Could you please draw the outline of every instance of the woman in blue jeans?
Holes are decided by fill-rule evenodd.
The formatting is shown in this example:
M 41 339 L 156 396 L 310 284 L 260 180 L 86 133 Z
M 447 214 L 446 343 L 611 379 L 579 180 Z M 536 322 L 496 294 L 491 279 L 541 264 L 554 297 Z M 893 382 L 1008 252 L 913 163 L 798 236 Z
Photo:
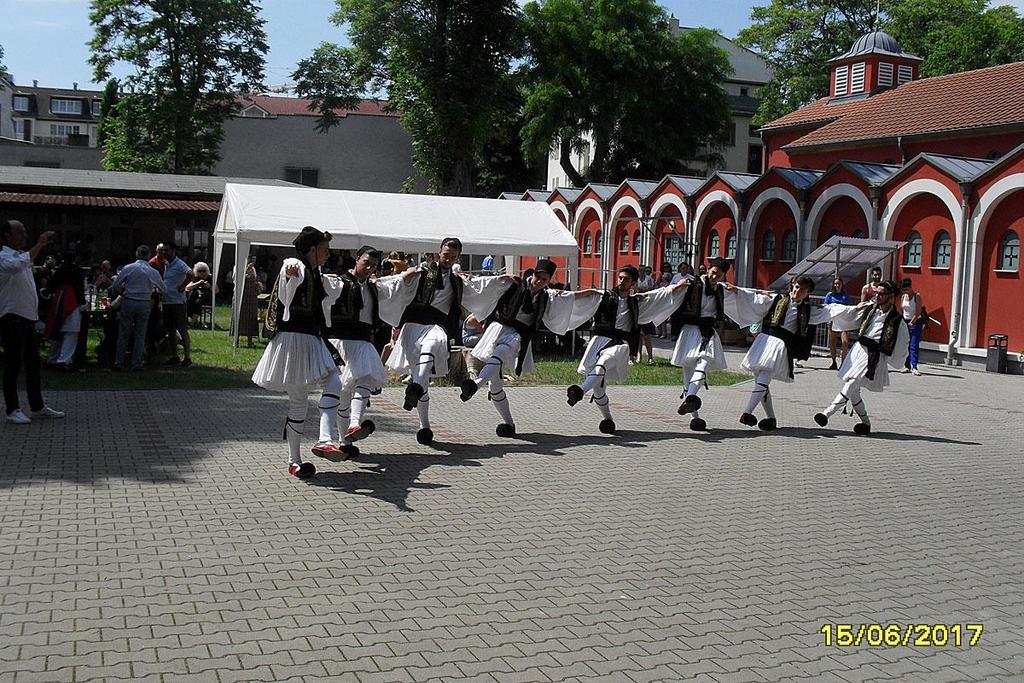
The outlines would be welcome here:
M 907 324 L 910 332 L 909 353 L 903 373 L 913 373 L 916 377 L 921 375 L 918 369 L 919 349 L 925 322 L 923 314 L 924 309 L 921 296 L 912 287 L 912 280 L 905 277 L 901 282 L 901 309 L 903 317 Z

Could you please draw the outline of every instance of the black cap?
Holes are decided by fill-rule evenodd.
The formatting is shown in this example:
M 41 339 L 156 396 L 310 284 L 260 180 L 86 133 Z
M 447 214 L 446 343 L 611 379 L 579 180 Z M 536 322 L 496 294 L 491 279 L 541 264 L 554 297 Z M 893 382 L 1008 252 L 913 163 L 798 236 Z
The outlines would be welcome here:
M 536 264 L 535 269 L 536 272 L 546 272 L 551 277 L 553 277 L 556 270 L 556 264 L 548 259 L 539 259 Z
M 298 251 L 304 254 L 311 248 L 316 246 L 320 243 L 326 241 L 328 242 L 332 239 L 330 233 L 319 230 L 311 226 L 304 226 L 297 237 L 293 240 L 293 244 Z
M 709 260 L 710 267 L 717 267 L 724 273 L 728 273 L 731 266 L 731 261 L 723 258 L 713 258 Z

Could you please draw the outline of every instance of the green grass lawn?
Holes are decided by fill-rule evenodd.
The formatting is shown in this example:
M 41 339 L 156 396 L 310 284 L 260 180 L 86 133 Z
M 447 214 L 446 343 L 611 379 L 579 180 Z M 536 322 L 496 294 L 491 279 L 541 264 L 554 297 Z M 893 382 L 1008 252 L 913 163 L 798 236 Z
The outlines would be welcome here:
M 191 329 L 193 367 L 185 369 L 162 366 L 164 356 L 149 361 L 144 372 L 116 371 L 97 365 L 95 349 L 99 342 L 98 332 L 92 330 L 88 344 L 88 362 L 84 372 L 71 372 L 44 368 L 43 387 L 48 390 L 189 388 L 219 388 L 252 387 L 251 375 L 263 351 L 264 344 L 258 343 L 255 349 L 246 348 L 244 338 L 240 348 L 233 350 L 228 332 L 229 306 L 218 306 L 216 313 L 217 331 Z M 511 382 L 512 386 L 568 385 L 579 382 L 580 377 L 576 372 L 578 360 L 542 357 L 537 360 L 534 373 Z M 638 365 L 632 368 L 626 385 L 681 385 L 681 370 L 670 365 L 666 360 L 657 359 L 655 366 Z M 727 372 L 710 372 L 708 381 L 712 385 L 727 385 L 748 379 L 749 375 Z

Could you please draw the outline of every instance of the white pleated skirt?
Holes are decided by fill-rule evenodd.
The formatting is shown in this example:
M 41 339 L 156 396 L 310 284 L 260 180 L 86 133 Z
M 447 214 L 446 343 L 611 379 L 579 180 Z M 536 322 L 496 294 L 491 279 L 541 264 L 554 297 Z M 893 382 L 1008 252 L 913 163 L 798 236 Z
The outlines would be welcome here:
M 888 363 L 889 357 L 882 353 L 875 371 L 874 380 L 867 380 L 866 376 L 868 364 L 868 351 L 858 343 L 854 343 L 842 365 L 839 372 L 840 377 L 844 382 L 853 379 L 864 378 L 861 384 L 862 389 L 875 392 L 881 392 L 889 383 L 889 372 Z
M 678 367 L 693 366 L 702 358 L 708 361 L 708 370 L 723 370 L 727 368 L 727 362 L 719 335 L 715 332 L 709 340 L 707 346 L 701 351 L 703 338 L 698 327 L 694 325 L 683 325 L 676 343 L 671 360 L 671 364 Z
M 433 366 L 430 377 L 447 376 L 449 369 L 449 351 L 447 334 L 442 326 L 413 323 L 405 323 L 402 327 L 394 348 L 388 359 L 387 368 L 401 374 L 407 374 L 419 362 L 421 353 L 433 354 Z
M 340 368 L 341 380 L 343 385 L 365 378 L 369 378 L 370 389 L 374 389 L 384 386 L 389 380 L 379 354 L 373 344 L 367 341 L 331 339 L 332 344 L 338 351 L 344 363 Z
M 294 389 L 311 388 L 323 381 L 328 375 L 337 370 L 335 363 L 323 340 L 313 335 L 295 332 L 279 331 L 270 340 L 252 376 L 253 382 L 261 387 L 272 391 L 287 392 Z
M 588 375 L 598 363 L 605 367 L 605 381 L 623 381 L 628 378 L 629 362 L 629 345 L 623 342 L 610 347 L 604 348 L 614 340 L 603 336 L 593 336 L 590 341 L 585 351 L 577 370 L 580 375 Z
M 755 374 L 766 371 L 770 372 L 773 380 L 788 382 L 794 381 L 789 374 L 790 369 L 787 351 L 785 344 L 780 338 L 762 333 L 757 335 L 753 343 L 741 363 L 741 368 Z
M 522 340 L 520 335 L 515 329 L 496 323 L 490 323 L 487 327 L 484 334 L 470 353 L 473 357 L 485 363 L 493 356 L 500 358 L 503 364 L 503 371 L 514 373 L 516 364 L 521 348 Z M 534 360 L 531 347 L 526 353 L 521 374 L 526 375 L 534 370 Z

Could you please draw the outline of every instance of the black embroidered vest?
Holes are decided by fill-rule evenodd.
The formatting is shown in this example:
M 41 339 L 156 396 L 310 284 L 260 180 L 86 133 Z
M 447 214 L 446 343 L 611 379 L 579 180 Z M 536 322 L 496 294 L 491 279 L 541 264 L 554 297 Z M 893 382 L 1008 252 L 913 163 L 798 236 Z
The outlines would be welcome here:
M 530 335 L 541 327 L 543 316 L 548 303 L 548 297 L 542 290 L 534 305 L 533 295 L 528 284 L 524 281 L 518 281 L 504 293 L 499 300 L 492 315 L 488 318 L 488 322 L 496 322 L 514 328 L 522 336 Z M 532 317 L 532 323 L 525 323 L 518 317 L 521 312 L 525 312 Z M 532 306 L 532 312 L 527 309 Z
M 625 297 L 628 312 L 630 319 L 630 330 L 620 330 L 616 328 L 616 321 L 619 303 L 622 298 L 616 290 L 609 290 L 604 293 L 600 304 L 594 317 L 593 334 L 610 338 L 617 344 L 628 343 L 631 355 L 636 355 L 639 349 L 640 333 L 638 321 L 639 317 L 639 304 L 636 297 Z
M 692 281 L 687 287 L 683 302 L 677 312 L 677 321 L 681 324 L 700 325 L 702 306 L 704 298 L 706 281 L 701 277 Z M 725 320 L 724 307 L 724 288 L 719 284 L 714 292 L 715 304 L 715 315 L 713 320 L 717 322 Z
M 323 311 L 322 302 L 326 296 L 319 269 L 311 267 L 303 261 L 305 268 L 305 277 L 292 300 L 289 313 L 289 320 L 284 320 L 284 303 L 279 299 L 278 290 L 283 274 L 279 275 L 272 291 L 267 323 L 268 332 L 287 331 L 322 336 L 326 327 Z
M 879 340 L 868 337 L 866 333 L 879 307 L 877 303 L 868 308 L 859 329 L 857 342 L 868 351 L 868 363 L 865 375 L 869 380 L 874 380 L 876 370 L 879 363 L 881 354 L 892 356 L 898 338 L 899 326 L 905 324 L 902 315 L 896 306 L 892 306 L 883 323 L 883 327 Z
M 801 303 L 797 305 L 797 329 L 795 334 L 783 327 L 788 309 L 791 303 L 791 298 L 787 295 L 777 295 L 768 313 L 762 321 L 761 332 L 781 339 L 785 342 L 791 358 L 799 360 L 808 360 L 813 345 L 815 326 L 810 324 L 811 303 L 806 299 Z
M 343 291 L 331 308 L 331 326 L 328 332 L 328 336 L 333 339 L 352 339 L 372 342 L 374 329 L 379 324 L 378 295 L 376 284 L 371 281 L 366 282 L 369 290 L 371 302 L 373 324 L 368 324 L 360 321 L 360 317 L 364 304 L 359 281 L 349 272 L 345 272 L 339 277 L 343 282 Z
M 441 278 L 445 276 L 437 264 L 421 272 L 416 294 L 413 301 L 406 309 L 401 320 L 402 325 L 408 322 L 429 325 L 439 325 L 445 328 L 449 340 L 461 340 L 460 324 L 462 296 L 464 283 L 461 278 L 449 269 L 444 287 L 454 287 L 451 309 L 445 314 L 430 304 L 439 288 Z

